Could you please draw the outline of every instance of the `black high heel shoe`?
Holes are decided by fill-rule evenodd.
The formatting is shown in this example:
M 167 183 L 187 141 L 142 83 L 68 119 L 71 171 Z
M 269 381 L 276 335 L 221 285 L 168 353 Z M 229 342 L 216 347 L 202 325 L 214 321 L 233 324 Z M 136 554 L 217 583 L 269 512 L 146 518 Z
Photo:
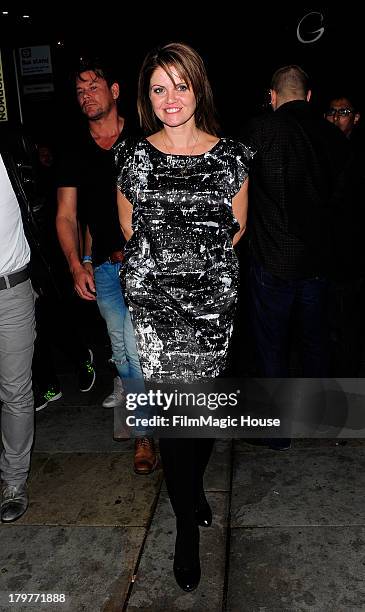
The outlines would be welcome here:
M 199 555 L 199 530 L 197 525 L 189 526 L 182 526 L 177 523 L 177 530 L 173 568 L 175 578 L 177 583 L 180 588 L 187 592 L 191 592 L 197 588 L 199 584 L 201 576 L 200 560 Z
M 186 592 L 190 592 L 195 590 L 198 586 L 200 581 L 201 576 L 201 572 L 200 563 L 198 566 L 192 567 L 187 568 L 179 567 L 174 563 L 173 567 L 175 579 L 179 587 Z
M 212 522 L 212 512 L 208 502 L 205 495 L 203 490 L 199 496 L 199 501 L 195 512 L 196 520 L 198 525 L 203 527 L 207 527 L 211 526 Z

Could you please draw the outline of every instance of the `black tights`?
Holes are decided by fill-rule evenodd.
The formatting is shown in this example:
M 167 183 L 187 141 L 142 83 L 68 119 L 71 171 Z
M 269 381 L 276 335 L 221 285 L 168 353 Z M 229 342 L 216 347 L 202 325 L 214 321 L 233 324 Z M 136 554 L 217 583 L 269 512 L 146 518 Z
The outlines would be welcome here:
M 210 457 L 215 439 L 203 438 L 185 439 L 187 438 L 169 439 L 160 439 L 159 444 L 165 479 L 168 492 L 173 510 L 177 519 L 186 522 L 195 522 L 195 511 L 200 498 L 204 493 L 203 482 L 204 473 Z
M 174 562 L 179 567 L 189 567 L 199 564 L 199 530 L 196 520 L 195 512 L 200 501 L 205 500 L 203 481 L 204 474 L 213 448 L 214 440 L 205 438 L 191 439 L 180 438 L 178 439 L 160 439 L 159 444 L 165 479 L 170 501 L 176 517 L 177 534 L 176 538 Z

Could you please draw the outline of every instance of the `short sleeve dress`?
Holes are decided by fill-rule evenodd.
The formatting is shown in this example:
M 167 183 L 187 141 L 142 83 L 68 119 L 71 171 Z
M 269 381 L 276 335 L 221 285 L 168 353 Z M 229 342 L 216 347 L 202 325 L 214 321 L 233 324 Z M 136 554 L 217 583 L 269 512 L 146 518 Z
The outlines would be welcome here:
M 125 258 L 121 273 L 121 280 L 132 317 L 141 364 L 145 378 L 160 381 L 192 381 L 215 378 L 224 372 L 232 329 L 239 281 L 238 261 L 231 240 L 240 227 L 232 212 L 232 198 L 239 190 L 247 176 L 251 149 L 232 139 L 222 137 L 212 149 L 201 155 L 187 156 L 164 154 L 144 139 L 136 142 L 126 140 L 116 147 L 116 159 L 118 171 L 118 187 L 133 206 L 132 226 L 134 233 L 125 248 Z

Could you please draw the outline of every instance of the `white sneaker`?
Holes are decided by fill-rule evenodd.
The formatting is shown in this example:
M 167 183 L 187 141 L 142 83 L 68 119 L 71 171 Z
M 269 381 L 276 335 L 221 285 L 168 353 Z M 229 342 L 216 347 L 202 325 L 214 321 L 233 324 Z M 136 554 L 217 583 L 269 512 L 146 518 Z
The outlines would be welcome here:
M 103 408 L 112 408 L 124 405 L 125 399 L 125 395 L 123 385 L 121 380 L 119 376 L 114 377 L 114 387 L 112 393 L 106 397 L 102 404 Z

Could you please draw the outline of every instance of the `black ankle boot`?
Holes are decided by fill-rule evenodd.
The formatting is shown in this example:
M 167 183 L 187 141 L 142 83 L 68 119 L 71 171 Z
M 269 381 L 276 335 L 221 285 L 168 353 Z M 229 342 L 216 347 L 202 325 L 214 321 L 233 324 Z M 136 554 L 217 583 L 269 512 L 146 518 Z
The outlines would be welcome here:
M 198 526 L 193 524 L 187 525 L 177 521 L 177 529 L 173 569 L 176 581 L 180 588 L 187 592 L 195 590 L 199 585 L 201 574 L 199 552 L 199 531 Z
M 203 490 L 199 493 L 199 497 L 195 513 L 197 524 L 203 527 L 207 527 L 211 526 L 212 522 L 212 512 L 210 507 L 208 503 Z

